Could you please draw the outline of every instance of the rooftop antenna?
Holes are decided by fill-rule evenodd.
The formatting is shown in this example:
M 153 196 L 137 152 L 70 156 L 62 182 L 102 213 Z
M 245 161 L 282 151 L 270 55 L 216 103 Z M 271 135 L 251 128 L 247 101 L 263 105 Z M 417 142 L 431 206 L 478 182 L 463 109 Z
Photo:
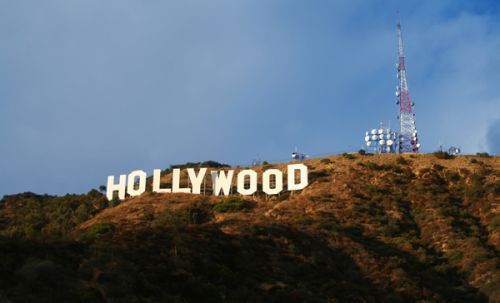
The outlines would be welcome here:
M 398 63 L 396 64 L 397 70 L 397 76 L 400 84 L 396 88 L 396 93 L 397 100 L 396 104 L 399 104 L 400 108 L 399 121 L 400 119 L 399 148 L 399 152 L 404 153 L 413 152 L 418 153 L 420 147 L 420 143 L 418 143 L 418 139 L 417 132 L 413 110 L 414 103 L 411 102 L 407 80 L 402 34 L 401 27 L 400 15 L 398 10 L 397 15 L 397 23 L 398 49 Z

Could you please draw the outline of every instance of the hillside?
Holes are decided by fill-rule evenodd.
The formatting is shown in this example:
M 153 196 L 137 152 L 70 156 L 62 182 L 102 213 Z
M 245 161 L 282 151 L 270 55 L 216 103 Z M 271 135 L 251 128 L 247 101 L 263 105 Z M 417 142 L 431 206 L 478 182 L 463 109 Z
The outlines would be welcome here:
M 109 203 L 102 194 L 93 189 L 87 195 L 45 196 L 27 193 L 3 197 L 0 204 L 0 302 L 372 302 L 500 302 L 500 157 L 461 156 L 451 159 L 429 155 L 370 155 L 348 154 L 304 161 L 309 168 L 309 186 L 302 191 L 269 197 L 260 192 L 252 197 L 203 195 L 146 193 L 138 197 Z M 286 164 L 268 164 L 252 168 L 258 171 L 272 167 L 284 169 Z M 163 184 L 171 181 L 170 170 L 165 170 L 162 179 Z

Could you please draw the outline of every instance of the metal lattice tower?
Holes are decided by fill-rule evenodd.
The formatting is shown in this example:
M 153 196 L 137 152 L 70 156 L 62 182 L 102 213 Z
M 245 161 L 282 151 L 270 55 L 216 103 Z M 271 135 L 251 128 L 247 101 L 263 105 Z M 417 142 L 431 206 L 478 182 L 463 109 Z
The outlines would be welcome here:
M 399 85 L 397 86 L 396 95 L 398 99 L 397 104 L 400 104 L 400 113 L 399 117 L 400 123 L 399 146 L 399 152 L 404 153 L 413 152 L 418 153 L 420 145 L 418 142 L 417 132 L 413 110 L 414 103 L 411 102 L 410 98 L 408 85 L 407 81 L 405 61 L 400 21 L 398 19 L 397 26 L 397 30 L 399 49 L 399 60 L 397 66 Z

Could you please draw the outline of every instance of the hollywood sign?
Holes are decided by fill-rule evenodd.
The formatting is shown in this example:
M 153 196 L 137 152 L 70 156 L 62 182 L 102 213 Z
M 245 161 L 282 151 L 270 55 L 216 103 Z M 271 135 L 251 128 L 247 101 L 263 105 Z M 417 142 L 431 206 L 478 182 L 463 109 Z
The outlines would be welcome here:
M 184 193 L 201 194 L 201 187 L 205 180 L 207 168 L 200 168 L 197 173 L 194 168 L 187 168 L 189 187 L 181 187 L 180 183 L 181 169 L 177 168 L 172 170 L 172 184 L 171 188 L 160 188 L 161 169 L 153 169 L 153 176 L 152 191 L 158 193 Z M 138 196 L 142 194 L 146 191 L 146 184 L 147 174 L 142 170 L 136 170 L 127 175 L 120 175 L 117 184 L 114 176 L 108 176 L 107 183 L 107 199 L 112 200 L 115 192 L 118 192 L 118 198 L 121 200 L 125 199 L 126 193 L 131 196 Z M 287 190 L 292 191 L 304 189 L 308 184 L 308 169 L 306 165 L 302 164 L 290 164 L 287 168 Z M 221 192 L 225 195 L 229 195 L 233 184 L 234 170 L 226 171 L 210 171 L 213 193 L 213 195 L 219 196 Z M 283 189 L 283 172 L 277 169 L 267 169 L 262 174 L 262 191 L 269 195 L 275 195 L 280 193 Z M 242 195 L 252 195 L 257 191 L 258 177 L 257 172 L 250 169 L 241 170 L 237 175 L 236 180 L 237 192 Z

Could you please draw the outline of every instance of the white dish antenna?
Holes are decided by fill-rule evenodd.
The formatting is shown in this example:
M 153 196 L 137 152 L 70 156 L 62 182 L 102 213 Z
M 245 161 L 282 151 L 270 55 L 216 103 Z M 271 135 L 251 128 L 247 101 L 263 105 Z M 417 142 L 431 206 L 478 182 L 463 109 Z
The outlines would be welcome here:
M 379 128 L 370 130 L 366 133 L 364 138 L 367 147 L 370 147 L 376 153 L 394 153 L 398 136 L 397 132 L 393 131 L 389 127 L 384 127 L 382 123 L 381 123 Z

